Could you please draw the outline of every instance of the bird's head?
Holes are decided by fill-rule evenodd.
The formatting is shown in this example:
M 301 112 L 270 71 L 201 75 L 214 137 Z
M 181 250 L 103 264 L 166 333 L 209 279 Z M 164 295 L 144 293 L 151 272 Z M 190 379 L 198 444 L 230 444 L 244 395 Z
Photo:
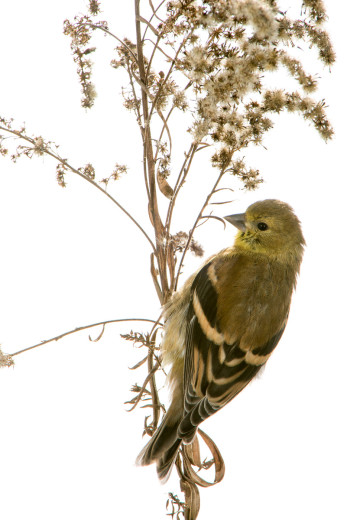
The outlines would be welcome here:
M 241 214 L 231 215 L 224 218 L 239 229 L 235 242 L 236 248 L 245 251 L 265 254 L 269 257 L 272 257 L 288 259 L 288 255 L 295 257 L 300 261 L 301 259 L 305 242 L 301 229 L 300 222 L 289 205 L 283 202 L 272 199 L 259 201 L 249 206 L 245 213 Z

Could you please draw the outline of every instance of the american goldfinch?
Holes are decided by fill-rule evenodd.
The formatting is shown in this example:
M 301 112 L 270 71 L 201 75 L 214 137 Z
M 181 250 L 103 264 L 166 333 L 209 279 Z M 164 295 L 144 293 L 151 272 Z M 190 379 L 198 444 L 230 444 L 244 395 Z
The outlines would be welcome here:
M 289 205 L 281 201 L 269 199 L 251 204 L 245 213 L 228 216 L 224 219 L 237 227 L 238 232 L 233 246 L 225 249 L 209 259 L 200 270 L 189 278 L 180 291 L 175 293 L 164 309 L 165 326 L 161 350 L 164 364 L 171 364 L 168 380 L 171 390 L 171 404 L 158 429 L 138 456 L 137 464 L 146 465 L 156 462 L 159 479 L 166 480 L 169 476 L 181 444 L 193 441 L 198 425 L 228 403 L 248 384 L 267 361 L 280 339 L 286 326 L 291 300 L 302 258 L 305 243 L 298 219 Z

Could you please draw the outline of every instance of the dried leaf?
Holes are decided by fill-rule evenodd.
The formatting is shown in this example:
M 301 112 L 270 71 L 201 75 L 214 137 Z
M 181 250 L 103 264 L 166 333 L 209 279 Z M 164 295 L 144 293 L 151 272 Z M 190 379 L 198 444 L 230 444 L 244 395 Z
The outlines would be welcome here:
M 138 368 L 143 365 L 146 361 L 148 357 L 147 355 L 145 358 L 144 358 L 132 367 L 129 367 L 130 370 L 133 370 Z
M 195 437 L 192 443 L 185 446 L 185 451 L 190 461 L 193 465 L 198 467 L 202 467 L 200 452 L 200 448 L 198 439 Z
M 180 484 L 181 490 L 185 495 L 185 502 L 186 506 L 185 510 L 184 515 L 185 520 L 196 520 L 198 516 L 200 508 L 200 499 L 199 492 L 198 488 L 195 483 L 189 481 L 183 478 L 182 477 Z
M 98 342 L 102 337 L 104 333 L 105 329 L 105 324 L 103 324 L 102 329 L 100 333 L 96 339 L 92 339 L 90 335 L 88 336 L 90 341 L 94 342 Z
M 158 174 L 157 177 L 157 181 L 159 189 L 163 195 L 167 198 L 171 200 L 173 196 L 174 192 L 172 188 L 167 181 L 162 175 Z
M 220 452 L 218 448 L 214 442 L 205 432 L 198 428 L 198 432 L 211 452 L 213 456 L 215 468 L 215 477 L 214 484 L 219 483 L 223 479 L 225 472 L 225 466 L 224 461 Z
M 219 205 L 228 204 L 234 202 L 231 200 L 226 200 L 228 201 L 216 202 L 211 202 L 210 205 Z
M 223 223 L 224 227 L 224 229 L 226 228 L 226 224 L 224 220 L 220 217 L 219 217 L 212 215 L 202 215 L 199 220 L 201 220 L 206 219 L 195 227 L 199 227 L 206 223 L 208 220 L 209 219 L 215 219 Z
M 200 459 L 200 455 L 198 449 L 194 444 L 199 442 L 196 436 L 192 448 L 188 445 L 184 446 L 182 451 L 183 455 L 183 459 L 184 475 L 193 483 L 203 487 L 209 487 L 218 483 L 223 479 L 225 471 L 225 467 L 223 459 L 219 450 L 216 445 L 206 433 L 199 429 L 198 432 L 209 449 L 213 457 L 212 463 L 204 466 L 199 459 Z M 213 465 L 215 466 L 215 477 L 213 482 L 209 482 L 200 477 L 192 467 L 192 464 L 200 469 L 204 468 L 205 469 Z

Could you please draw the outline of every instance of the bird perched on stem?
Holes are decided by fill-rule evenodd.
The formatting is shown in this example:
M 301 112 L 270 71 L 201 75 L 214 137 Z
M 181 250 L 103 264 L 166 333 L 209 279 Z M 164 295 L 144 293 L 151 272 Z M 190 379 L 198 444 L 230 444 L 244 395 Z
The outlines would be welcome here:
M 244 214 L 229 215 L 225 219 L 239 229 L 233 246 L 225 249 L 209 259 L 198 272 L 189 278 L 180 291 L 174 294 L 164 309 L 165 333 L 161 347 L 163 362 L 172 366 L 168 376 L 171 391 L 171 404 L 158 429 L 139 455 L 137 461 L 141 466 L 156 462 L 159 478 L 165 481 L 169 476 L 181 444 L 192 442 L 200 423 L 231 401 L 253 378 L 269 358 L 280 339 L 286 326 L 291 300 L 302 258 L 305 243 L 298 219 L 289 205 L 280 201 L 270 199 L 251 204 Z

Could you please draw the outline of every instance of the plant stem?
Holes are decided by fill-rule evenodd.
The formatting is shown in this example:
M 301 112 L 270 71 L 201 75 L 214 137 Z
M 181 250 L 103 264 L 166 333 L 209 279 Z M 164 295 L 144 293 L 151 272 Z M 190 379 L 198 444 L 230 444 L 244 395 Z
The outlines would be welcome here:
M 184 258 L 186 254 L 193 236 L 195 230 L 204 210 L 208 204 L 218 185 L 225 172 L 224 168 L 220 173 L 212 189 L 208 195 L 196 219 L 192 228 L 189 233 L 188 239 L 184 250 L 181 257 L 179 265 L 177 270 L 175 283 L 174 290 L 177 290 L 178 281 Z
M 45 340 L 39 343 L 16 352 L 9 355 L 14 356 L 18 355 L 22 353 L 38 347 L 54 341 L 57 341 L 66 336 L 84 330 L 98 326 L 102 325 L 104 326 L 108 324 L 113 323 L 133 321 L 140 321 L 153 323 L 158 325 L 158 319 L 157 321 L 149 319 L 139 318 L 126 318 L 124 319 L 117 319 L 100 322 L 84 326 L 81 326 L 47 340 Z

